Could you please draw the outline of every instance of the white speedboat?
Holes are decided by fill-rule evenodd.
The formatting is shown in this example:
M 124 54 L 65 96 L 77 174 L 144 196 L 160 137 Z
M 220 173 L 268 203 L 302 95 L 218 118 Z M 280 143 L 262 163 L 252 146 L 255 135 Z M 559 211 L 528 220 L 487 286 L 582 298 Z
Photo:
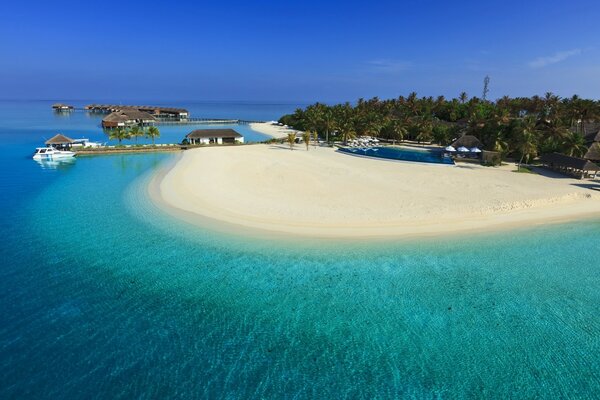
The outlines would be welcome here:
M 42 147 L 38 148 L 37 147 L 32 159 L 41 160 L 52 160 L 70 158 L 75 156 L 75 152 L 63 150 L 59 150 L 53 147 Z

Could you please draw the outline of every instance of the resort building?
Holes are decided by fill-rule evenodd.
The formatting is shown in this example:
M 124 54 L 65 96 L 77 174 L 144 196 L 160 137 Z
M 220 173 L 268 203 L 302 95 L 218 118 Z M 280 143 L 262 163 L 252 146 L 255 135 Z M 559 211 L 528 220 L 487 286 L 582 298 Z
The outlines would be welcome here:
M 227 144 L 244 143 L 244 137 L 233 129 L 198 129 L 200 130 L 195 130 L 186 135 L 186 138 L 189 144 Z
M 61 103 L 56 103 L 52 105 L 52 108 L 56 111 L 71 111 L 75 108 L 71 105 L 69 105 Z
M 169 107 L 151 106 L 129 105 L 99 104 L 90 104 L 85 107 L 85 110 L 101 112 L 115 112 L 132 109 L 147 113 L 157 118 L 184 120 L 189 119 L 189 113 L 187 109 Z
M 127 127 L 136 125 L 143 126 L 153 125 L 156 121 L 154 117 L 146 112 L 135 109 L 123 109 L 121 110 L 112 112 L 102 120 L 102 126 L 105 128 Z
M 75 142 L 76 141 L 70 138 L 69 138 L 64 135 L 59 133 L 50 139 L 45 142 L 46 145 L 49 146 L 59 149 L 70 149 Z
M 565 174 L 573 176 L 580 179 L 587 178 L 595 178 L 600 170 L 600 167 L 591 161 L 581 158 L 573 157 L 557 153 L 552 153 L 548 154 L 542 155 L 541 160 L 542 164 L 549 168 Z

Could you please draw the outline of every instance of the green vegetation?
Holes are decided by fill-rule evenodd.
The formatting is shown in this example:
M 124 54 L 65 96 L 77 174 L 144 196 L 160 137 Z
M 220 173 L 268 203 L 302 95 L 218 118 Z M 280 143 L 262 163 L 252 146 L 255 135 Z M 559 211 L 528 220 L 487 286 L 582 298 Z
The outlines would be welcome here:
M 128 140 L 134 137 L 137 145 L 137 138 L 141 136 L 145 136 L 152 139 L 152 145 L 155 146 L 155 138 L 160 137 L 160 132 L 158 128 L 154 126 L 150 126 L 146 131 L 139 126 L 135 125 L 135 126 L 129 128 L 119 127 L 112 129 L 106 129 L 105 132 L 111 140 L 118 140 L 118 145 L 121 146 L 123 140 Z
M 290 150 L 293 150 L 295 142 L 296 137 L 295 133 L 288 133 L 287 136 L 287 141 L 290 147 Z
M 139 136 L 143 136 L 144 134 L 144 133 L 140 127 L 136 125 L 130 128 L 129 129 L 129 136 L 135 139 L 137 145 L 137 140 Z
M 154 146 L 155 142 L 155 138 L 160 137 L 160 132 L 158 128 L 154 126 L 150 126 L 147 131 L 146 134 L 146 136 L 152 139 L 152 143 Z
M 539 154 L 557 152 L 580 157 L 585 153 L 585 123 L 600 118 L 600 102 L 575 97 L 563 99 L 549 92 L 544 97 L 518 98 L 503 97 L 493 102 L 475 97 L 471 98 L 464 92 L 454 99 L 426 97 L 419 98 L 416 93 L 389 100 L 374 98 L 369 100 L 359 99 L 355 106 L 348 103 L 332 105 L 317 103 L 284 116 L 278 121 L 296 129 L 316 132 L 328 142 L 331 138 L 346 143 L 357 135 L 367 135 L 395 141 L 409 140 L 419 142 L 433 142 L 445 146 L 463 133 L 477 136 L 484 145 L 484 149 L 501 153 L 502 157 L 513 157 L 521 162 L 528 162 Z
M 304 131 L 302 135 L 302 138 L 306 146 L 306 150 L 308 151 L 312 134 L 310 131 Z
M 109 131 L 109 139 L 114 140 L 118 140 L 118 144 L 120 147 L 122 140 L 128 139 L 130 138 L 129 133 L 127 129 L 120 127 L 115 128 Z

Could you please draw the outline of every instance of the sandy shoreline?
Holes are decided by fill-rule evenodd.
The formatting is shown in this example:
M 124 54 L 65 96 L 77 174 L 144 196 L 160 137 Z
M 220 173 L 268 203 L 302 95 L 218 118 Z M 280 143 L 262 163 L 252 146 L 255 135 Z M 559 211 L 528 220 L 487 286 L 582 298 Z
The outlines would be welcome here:
M 171 213 L 184 219 L 204 225 L 206 220 L 220 221 L 249 230 L 257 230 L 312 237 L 344 238 L 421 236 L 535 225 L 553 222 L 563 222 L 587 216 L 600 217 L 600 192 L 579 185 L 593 183 L 567 178 L 554 178 L 531 174 L 519 174 L 512 172 L 515 167 L 489 168 L 473 165 L 446 166 L 367 159 L 338 153 L 330 148 L 303 150 L 300 145 L 292 152 L 284 146 L 256 145 L 221 148 L 215 147 L 186 151 L 170 170 L 154 180 L 153 198 L 160 206 L 170 209 Z
M 249 123 L 250 128 L 256 131 L 261 133 L 272 137 L 277 139 L 281 139 L 286 138 L 288 134 L 293 132 L 297 133 L 301 131 L 299 131 L 286 127 L 275 125 L 270 122 L 262 122 L 258 123 Z

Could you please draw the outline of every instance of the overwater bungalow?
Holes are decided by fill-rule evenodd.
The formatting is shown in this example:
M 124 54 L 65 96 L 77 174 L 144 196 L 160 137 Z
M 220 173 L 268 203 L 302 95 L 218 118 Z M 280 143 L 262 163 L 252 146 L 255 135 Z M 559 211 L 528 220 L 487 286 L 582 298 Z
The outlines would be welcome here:
M 542 164 L 547 167 L 554 170 L 580 179 L 589 178 L 595 178 L 600 170 L 600 166 L 586 159 L 568 156 L 563 154 L 555 153 L 542 155 L 541 160 Z
M 165 107 L 141 105 L 126 105 L 104 104 L 90 104 L 84 107 L 85 109 L 90 111 L 105 112 L 115 112 L 132 109 L 147 113 L 157 118 L 175 119 L 184 120 L 189 118 L 189 114 L 188 110 L 183 108 Z
M 135 109 L 121 109 L 123 110 L 113 112 L 107 116 L 102 121 L 102 127 L 110 129 L 120 127 L 126 127 L 138 125 L 139 126 L 147 126 L 152 125 L 157 121 L 154 117 L 146 112 Z
M 75 142 L 76 141 L 64 135 L 59 133 L 45 142 L 46 145 L 49 146 L 54 147 L 58 149 L 70 149 Z
M 60 103 L 56 103 L 52 105 L 52 109 L 56 111 L 71 111 L 75 108 L 71 105 Z
M 244 137 L 233 129 L 200 129 L 190 132 L 186 137 L 189 144 L 225 144 L 244 143 Z

